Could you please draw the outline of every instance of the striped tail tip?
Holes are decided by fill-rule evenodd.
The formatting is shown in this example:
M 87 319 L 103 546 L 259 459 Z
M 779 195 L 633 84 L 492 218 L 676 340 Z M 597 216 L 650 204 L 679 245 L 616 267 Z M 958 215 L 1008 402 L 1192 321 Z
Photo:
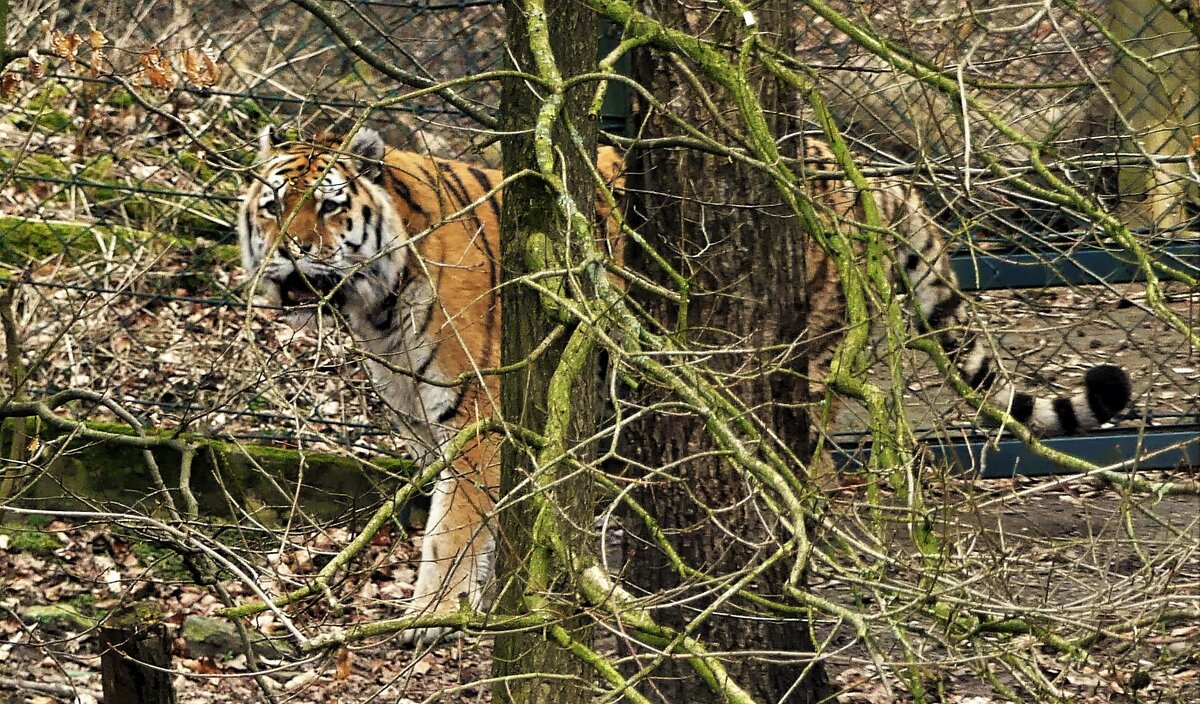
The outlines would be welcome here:
M 1092 368 L 1086 373 L 1084 382 L 1088 407 L 1097 425 L 1105 423 L 1123 409 L 1131 400 L 1132 386 L 1128 374 L 1119 366 L 1104 364 Z
M 1107 422 L 1127 405 L 1131 397 L 1131 384 L 1127 373 L 1119 367 L 1106 364 L 1091 368 L 1085 375 L 1083 389 L 1073 395 L 1058 398 L 1038 397 L 1026 392 L 1012 391 L 1010 412 L 1014 419 L 1024 424 L 1038 436 L 1071 435 L 1096 428 Z

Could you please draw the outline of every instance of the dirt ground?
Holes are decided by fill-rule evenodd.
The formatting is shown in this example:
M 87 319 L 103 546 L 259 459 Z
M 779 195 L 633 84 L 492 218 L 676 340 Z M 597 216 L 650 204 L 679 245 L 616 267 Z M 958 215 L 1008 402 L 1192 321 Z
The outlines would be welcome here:
M 1098 630 L 1083 659 L 1055 651 L 1031 636 L 1010 637 L 1007 648 L 1021 655 L 1072 702 L 1200 702 L 1200 609 L 1200 497 L 1194 494 L 1161 497 L 1131 496 L 1088 480 L 1069 478 L 938 483 L 928 495 L 944 507 L 935 528 L 954 556 L 946 563 L 984 565 L 973 588 L 978 608 L 1002 615 L 1051 614 L 1064 637 L 1075 638 Z M 249 674 L 257 667 L 278 702 L 489 702 L 490 646 L 486 641 L 462 638 L 422 652 L 388 638 L 310 661 L 264 656 L 256 664 L 232 652 L 217 653 L 182 636 L 188 616 L 211 616 L 220 605 L 212 594 L 189 583 L 175 558 L 125 527 L 52 521 L 31 532 L 8 528 L 0 539 L 0 581 L 3 585 L 0 657 L 0 703 L 100 702 L 99 657 L 95 627 L 107 613 L 131 597 L 157 603 L 175 634 L 175 685 L 180 702 L 225 703 L 267 700 Z M 411 587 L 416 542 L 383 535 L 341 591 L 354 608 L 340 615 L 316 607 L 296 612 L 297 623 L 310 635 L 333 627 L 399 615 Z M 847 704 L 912 701 L 893 664 L 882 665 L 858 645 L 836 648 L 852 639 L 831 620 L 821 620 L 816 631 L 832 635 L 829 673 L 844 688 L 837 701 Z M 957 648 L 948 649 L 933 633 L 912 643 L 925 663 L 923 678 L 941 687 L 933 701 L 984 704 L 1004 701 Z M 350 536 L 336 531 L 263 555 L 264 575 L 301 579 Z M 850 606 L 856 597 L 844 582 L 817 574 L 812 582 L 816 594 Z M 912 546 L 898 528 L 890 549 L 899 575 L 913 558 Z M 261 617 L 252 623 L 269 635 L 284 636 L 279 623 Z M 1021 691 L 1011 672 L 989 663 L 1000 681 Z M 832 510 L 856 511 L 857 501 L 848 496 Z M 250 598 L 246 586 L 232 583 L 234 598 Z

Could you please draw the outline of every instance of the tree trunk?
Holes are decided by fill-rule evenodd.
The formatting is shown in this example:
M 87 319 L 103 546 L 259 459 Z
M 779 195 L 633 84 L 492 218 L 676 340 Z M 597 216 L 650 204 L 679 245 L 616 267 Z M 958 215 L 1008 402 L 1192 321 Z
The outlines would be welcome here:
M 804 235 L 778 204 L 781 200 L 768 178 L 732 161 L 695 151 L 656 151 L 645 154 L 640 192 L 646 194 L 640 232 L 691 281 L 687 329 L 678 331 L 692 349 L 763 349 L 758 353 L 713 355 L 709 364 L 731 374 L 726 385 L 753 413 L 758 427 L 767 429 L 800 458 L 808 455 L 807 362 L 800 350 L 785 355 L 770 346 L 797 341 L 806 327 Z M 685 563 L 718 579 L 757 566 L 780 546 L 781 526 L 757 493 L 722 459 L 701 418 L 677 413 L 655 416 L 627 428 L 624 452 L 645 467 L 669 467 L 670 480 L 650 479 L 636 497 L 651 512 Z M 820 664 L 811 661 L 813 647 L 807 622 L 765 612 L 744 598 L 735 596 L 692 633 L 714 651 L 746 654 L 723 657 L 735 682 L 761 702 L 816 702 L 826 695 L 826 679 Z M 684 582 L 632 515 L 624 523 L 631 536 L 624 576 L 647 593 L 669 594 L 674 604 L 654 611 L 661 624 L 683 630 L 721 589 Z M 645 51 L 635 63 L 635 77 L 660 101 L 707 134 L 727 139 L 670 57 Z M 713 41 L 736 43 L 743 17 L 726 12 L 718 19 L 677 3 L 656 3 L 655 19 Z M 653 683 L 662 702 L 716 702 L 693 671 L 676 661 L 663 663 Z M 777 138 L 794 130 L 797 95 L 765 74 L 759 77 L 760 99 Z M 785 48 L 795 25 L 794 8 L 787 0 L 769 0 L 753 10 L 762 31 Z M 747 589 L 780 601 L 792 562 L 784 558 L 758 576 Z M 668 328 L 676 327 L 678 305 L 661 297 L 643 294 L 639 303 Z M 638 407 L 669 400 L 669 393 L 644 386 L 635 393 Z M 730 99 L 707 85 L 726 123 L 737 123 Z M 650 276 L 661 270 L 630 248 L 630 266 Z M 649 115 L 646 138 L 663 136 L 671 130 L 667 122 Z
M 1124 133 L 1126 124 L 1135 131 L 1125 141 L 1121 152 L 1145 152 L 1157 157 L 1181 157 L 1190 153 L 1192 137 L 1200 132 L 1200 50 L 1185 48 L 1196 41 L 1187 27 L 1156 0 L 1114 0 L 1110 6 L 1112 32 L 1132 55 L 1116 52 L 1111 73 L 1112 95 L 1121 118 L 1117 120 L 1118 130 Z M 1120 168 L 1118 182 L 1123 214 L 1131 226 L 1165 230 L 1180 226 L 1187 218 L 1186 206 L 1189 196 L 1196 199 L 1196 187 L 1187 179 L 1188 164 L 1180 162 L 1167 164 L 1125 165 Z
M 174 704 L 176 700 L 172 684 L 170 638 L 165 624 L 159 622 L 160 614 L 143 604 L 128 607 L 122 612 L 114 615 L 100 631 L 102 689 L 105 702 L 132 704 Z
M 500 513 L 497 564 L 500 611 L 519 614 L 533 602 L 558 613 L 571 639 L 589 644 L 592 630 L 575 613 L 571 586 L 550 567 L 558 557 L 532 527 L 539 508 L 528 498 L 531 487 L 550 472 L 568 476 L 569 468 L 562 465 L 541 466 L 533 451 L 506 442 L 501 456 L 501 494 L 506 508 Z M 548 641 L 546 632 L 499 634 L 494 652 L 494 674 L 501 679 L 493 688 L 497 702 L 590 702 L 589 669 L 564 649 Z M 571 262 L 564 218 L 558 206 L 558 194 L 539 179 L 525 178 L 506 187 L 502 212 L 502 268 L 507 282 L 538 269 L 527 257 L 529 237 L 545 235 L 547 268 L 557 268 L 548 262 Z M 500 384 L 504 420 L 541 433 L 546 426 L 549 384 L 566 348 L 567 334 L 520 372 L 505 375 Z M 565 79 L 596 67 L 597 18 L 580 3 L 549 0 L 545 4 L 550 40 L 559 73 Z M 537 292 L 528 286 L 506 285 L 503 289 L 502 359 L 505 366 L 525 359 L 556 325 L 549 317 Z M 535 94 L 523 79 L 505 82 L 502 97 L 503 158 L 505 174 L 536 167 L 532 126 L 547 92 L 540 86 Z M 562 526 L 590 526 L 594 509 L 590 483 L 581 472 L 544 493 Z M 559 122 L 554 137 L 560 170 L 580 210 L 590 221 L 595 195 L 584 161 L 566 138 Z M 523 0 L 511 0 L 505 4 L 508 19 L 507 42 L 511 67 L 531 73 L 537 72 L 529 41 L 528 4 Z M 572 390 L 569 438 L 579 438 L 594 432 L 596 417 L 595 384 L 582 384 Z M 594 150 L 595 131 L 586 114 L 591 87 L 570 92 L 563 110 L 564 118 L 591 139 Z M 591 548 L 588 535 L 580 530 L 563 541 L 583 551 Z M 596 376 L 595 354 L 589 354 L 580 378 Z M 520 677 L 537 672 L 545 677 Z M 554 595 L 566 591 L 565 599 Z

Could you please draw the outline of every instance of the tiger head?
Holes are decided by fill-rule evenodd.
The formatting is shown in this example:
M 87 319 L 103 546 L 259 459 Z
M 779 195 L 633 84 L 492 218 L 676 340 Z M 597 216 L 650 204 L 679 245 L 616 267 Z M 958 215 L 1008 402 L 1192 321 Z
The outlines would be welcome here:
M 328 305 L 351 319 L 376 308 L 388 291 L 393 291 L 405 264 L 407 238 L 401 220 L 384 187 L 386 145 L 376 131 L 362 128 L 343 149 L 337 139 L 322 138 L 314 142 L 277 146 L 268 127 L 259 134 L 259 160 L 261 168 L 244 193 L 237 222 L 242 261 L 247 280 L 256 283 L 256 293 L 261 302 L 286 308 L 288 320 L 297 326 L 312 319 L 317 308 Z

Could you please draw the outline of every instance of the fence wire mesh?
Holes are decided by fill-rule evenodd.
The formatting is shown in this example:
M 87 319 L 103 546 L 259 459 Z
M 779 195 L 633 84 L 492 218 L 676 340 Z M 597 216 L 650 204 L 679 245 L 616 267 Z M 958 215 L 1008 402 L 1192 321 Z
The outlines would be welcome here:
M 23 54 L 7 68 L 0 152 L 4 167 L 0 255 L 9 276 L 22 280 L 21 321 L 26 351 L 44 350 L 44 363 L 32 367 L 30 383 L 43 390 L 79 387 L 116 393 L 154 424 L 255 439 L 309 438 L 328 449 L 350 445 L 364 452 L 389 431 L 357 381 L 354 349 L 323 342 L 316 362 L 309 337 L 256 319 L 256 335 L 274 336 L 279 349 L 264 358 L 235 343 L 242 310 L 232 219 L 260 126 L 273 122 L 299 134 L 343 131 L 362 118 L 399 147 L 485 163 L 498 162 L 498 146 L 478 117 L 495 118 L 499 100 L 495 80 L 455 85 L 456 105 L 432 93 L 404 100 L 413 87 L 469 77 L 501 67 L 504 20 L 499 2 L 372 2 L 328 4 L 332 23 L 363 40 L 358 56 L 305 8 L 286 3 L 18 2 L 10 10 L 9 50 Z M 1104 238 L 1086 214 L 1026 195 L 986 170 L 988 159 L 1000 160 L 1014 177 L 1036 177 L 1023 148 L 978 115 L 988 109 L 1054 154 L 1055 175 L 1100 198 L 1141 233 L 1154 257 L 1196 273 L 1196 174 L 1188 140 L 1198 133 L 1194 39 L 1166 13 L 1133 14 L 1120 3 L 1050 8 L 889 2 L 858 4 L 852 16 L 878 29 L 903 51 L 963 84 L 978 103 L 967 121 L 946 96 L 890 69 L 840 30 L 814 15 L 806 16 L 795 55 L 813 69 L 869 173 L 908 174 L 919 182 L 960 252 L 960 278 L 979 282 L 981 309 L 1018 375 L 1039 382 L 1076 380 L 1098 356 L 1125 365 L 1139 382 L 1137 403 L 1126 416 L 1156 425 L 1196 423 L 1197 351 L 1148 312 L 1141 284 L 1124 282 L 1110 270 L 1129 263 L 1082 258 Z M 925 370 L 912 379 L 909 398 L 919 426 L 943 429 L 947 400 L 929 392 L 944 387 Z M 1195 293 L 1168 283 L 1168 305 L 1195 328 Z M 304 371 L 318 367 L 331 372 L 315 383 Z M 368 63 L 377 61 L 391 68 L 386 76 Z
M 374 460 L 404 456 L 405 448 L 362 368 L 367 355 L 347 334 L 294 328 L 248 300 L 234 226 L 240 192 L 252 177 L 259 128 L 273 124 L 295 137 L 344 132 L 359 123 L 376 128 L 396 147 L 497 167 L 499 81 L 471 80 L 503 66 L 505 19 L 499 0 L 291 2 L 18 0 L 10 2 L 0 132 L 0 284 L 13 286 L 26 398 L 79 388 L 114 399 L 146 427 Z M 903 2 L 835 2 L 853 22 L 887 38 L 894 53 L 962 88 L 971 105 L 896 71 L 866 50 L 847 28 L 804 10 L 793 60 L 813 75 L 867 174 L 915 181 L 953 248 L 960 281 L 974 293 L 978 318 L 994 340 L 1005 369 L 1028 387 L 1076 389 L 1087 368 L 1102 361 L 1121 365 L 1134 379 L 1134 402 L 1115 422 L 1117 430 L 1135 438 L 1160 429 L 1194 433 L 1200 428 L 1200 350 L 1152 309 L 1145 278 L 1097 222 L 1110 214 L 1128 224 L 1152 258 L 1191 277 L 1200 277 L 1199 39 L 1159 4 L 1116 0 L 1073 3 Z M 978 440 L 979 420 L 922 354 L 905 358 L 904 404 L 921 435 L 949 441 Z M 253 525 L 235 558 L 270 563 L 257 573 L 279 593 L 300 583 L 294 575 L 350 538 L 345 529 L 317 531 L 262 549 Z M 1200 291 L 1161 269 L 1161 303 L 1193 331 L 1200 330 Z M 864 409 L 847 402 L 827 430 L 834 445 L 855 456 L 866 424 Z M 1103 212 L 1015 188 L 1013 179 L 1062 180 L 1096 201 Z M 387 612 L 413 575 L 382 586 L 356 573 L 371 616 Z M 75 416 L 98 422 L 123 420 L 100 405 L 77 404 Z M 636 136 L 643 106 L 633 96 L 629 116 L 615 115 Z M 1025 601 L 995 597 L 996 613 L 1024 613 Z M 887 365 L 877 358 L 870 378 L 888 389 Z M 1030 161 L 1030 143 L 1048 160 L 1044 172 Z M 313 629 L 334 617 L 316 608 Z M 349 35 L 362 39 L 357 53 L 346 48 Z M 311 518 L 296 508 L 296 526 Z M 422 89 L 452 83 L 451 92 Z

